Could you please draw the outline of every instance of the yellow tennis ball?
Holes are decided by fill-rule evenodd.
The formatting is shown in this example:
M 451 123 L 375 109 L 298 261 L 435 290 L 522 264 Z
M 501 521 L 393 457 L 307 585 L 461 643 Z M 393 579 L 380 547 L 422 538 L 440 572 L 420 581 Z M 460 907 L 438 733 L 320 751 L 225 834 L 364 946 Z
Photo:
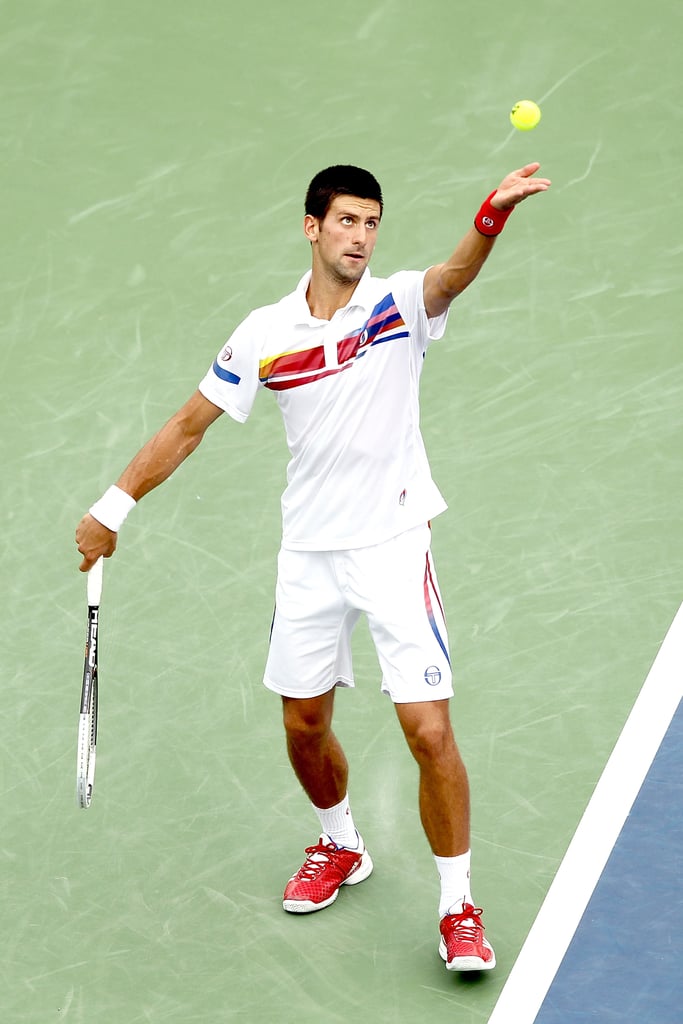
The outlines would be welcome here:
M 534 102 L 530 100 L 523 100 L 516 103 L 513 107 L 510 113 L 510 119 L 513 126 L 517 129 L 523 131 L 534 129 L 541 119 L 541 111 L 538 105 Z

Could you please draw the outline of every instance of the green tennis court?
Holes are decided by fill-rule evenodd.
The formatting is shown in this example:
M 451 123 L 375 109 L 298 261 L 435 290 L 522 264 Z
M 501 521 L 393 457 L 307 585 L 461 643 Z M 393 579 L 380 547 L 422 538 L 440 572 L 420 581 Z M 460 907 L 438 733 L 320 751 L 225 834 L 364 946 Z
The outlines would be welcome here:
M 681 599 L 683 475 L 682 253 L 681 10 L 668 4 L 543 2 L 530 8 L 381 0 L 376 4 L 256 3 L 8 0 L 0 6 L 3 234 L 1 261 L 2 633 L 2 1003 L 6 1024 L 101 1021 L 116 1024 L 418 1022 L 486 1023 Z M 310 262 L 301 228 L 304 188 L 317 169 L 347 161 L 371 168 L 385 189 L 385 214 L 372 270 L 379 276 L 444 260 L 504 173 L 537 158 L 554 186 L 515 213 L 479 281 L 452 308 L 446 339 L 431 348 L 423 376 L 421 417 L 434 475 L 451 508 L 434 523 L 434 547 L 458 680 L 453 715 L 473 789 L 473 887 L 499 962 L 489 977 L 453 978 L 437 956 L 436 873 L 417 813 L 416 773 L 388 702 L 379 694 L 379 670 L 365 626 L 355 636 L 356 691 L 337 696 L 337 727 L 350 759 L 353 809 L 376 865 L 374 875 L 323 913 L 299 919 L 282 913 L 281 893 L 318 826 L 287 764 L 278 701 L 260 685 L 272 610 L 286 446 L 276 404 L 263 394 L 245 427 L 221 418 L 194 457 L 131 514 L 105 575 L 101 618 L 99 775 L 91 809 L 77 810 L 74 796 L 78 704 L 85 624 L 85 586 L 72 537 L 77 521 L 146 439 L 190 395 L 224 340 L 248 311 L 291 290 Z M 514 132 L 507 111 L 522 97 L 539 101 L 544 117 L 533 133 Z

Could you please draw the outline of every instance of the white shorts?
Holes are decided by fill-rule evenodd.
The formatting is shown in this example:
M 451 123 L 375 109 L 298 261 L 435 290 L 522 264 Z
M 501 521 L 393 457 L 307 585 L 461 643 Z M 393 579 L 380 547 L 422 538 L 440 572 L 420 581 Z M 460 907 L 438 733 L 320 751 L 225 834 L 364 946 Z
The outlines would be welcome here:
M 284 697 L 305 698 L 319 696 L 336 686 L 354 687 L 350 635 L 362 612 L 366 614 L 382 672 L 381 688 L 396 704 L 445 699 L 454 694 L 445 620 L 430 550 L 431 530 L 427 524 L 406 532 L 382 544 L 353 550 L 317 552 L 280 549 L 275 610 L 264 680 L 266 687 Z

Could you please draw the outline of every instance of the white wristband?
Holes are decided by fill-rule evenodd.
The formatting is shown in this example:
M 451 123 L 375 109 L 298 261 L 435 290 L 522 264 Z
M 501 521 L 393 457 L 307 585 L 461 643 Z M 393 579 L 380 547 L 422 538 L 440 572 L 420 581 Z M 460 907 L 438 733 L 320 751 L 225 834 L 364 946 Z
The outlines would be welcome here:
M 89 514 L 99 522 L 113 532 L 118 532 L 129 513 L 136 504 L 135 499 L 114 484 L 105 493 L 89 510 Z

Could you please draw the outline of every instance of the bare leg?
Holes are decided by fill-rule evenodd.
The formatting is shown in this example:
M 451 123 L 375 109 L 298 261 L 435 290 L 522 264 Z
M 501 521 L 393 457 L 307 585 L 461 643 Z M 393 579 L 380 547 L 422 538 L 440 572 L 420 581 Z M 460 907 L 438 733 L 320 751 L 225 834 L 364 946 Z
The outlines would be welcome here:
M 410 749 L 419 767 L 419 805 L 422 823 L 433 853 L 441 857 L 454 857 L 467 852 L 470 846 L 470 805 L 467 773 L 455 741 L 449 715 L 449 700 L 395 705 L 397 715 Z
M 347 792 L 348 774 L 348 764 L 343 750 L 331 728 L 335 688 L 321 696 L 314 698 L 283 698 L 283 718 L 290 761 L 297 777 L 313 805 L 319 808 L 332 807 L 342 801 Z
M 373 869 L 373 863 L 358 834 L 353 830 L 354 846 L 347 846 L 342 832 L 353 828 L 346 798 L 348 774 L 348 765 L 341 746 L 331 730 L 334 694 L 333 689 L 319 698 L 283 698 L 283 711 L 289 757 L 297 777 L 317 811 L 321 826 L 321 840 L 317 845 L 306 848 L 306 858 L 298 872 L 289 879 L 284 891 L 283 909 L 291 913 L 310 913 L 327 907 L 335 901 L 342 885 L 355 885 L 368 877 Z M 333 820 L 340 810 L 346 827 L 328 830 L 327 819 Z

